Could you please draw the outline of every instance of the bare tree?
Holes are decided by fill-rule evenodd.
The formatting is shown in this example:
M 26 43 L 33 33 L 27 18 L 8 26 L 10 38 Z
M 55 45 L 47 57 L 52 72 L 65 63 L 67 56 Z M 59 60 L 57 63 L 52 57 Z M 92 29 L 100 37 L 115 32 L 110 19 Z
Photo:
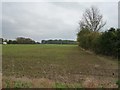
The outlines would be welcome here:
M 83 17 L 80 21 L 79 26 L 80 24 L 80 28 L 85 28 L 85 27 L 89 29 L 90 30 L 95 31 L 99 31 L 103 26 L 104 28 L 104 26 L 106 23 L 107 22 L 103 22 L 103 17 L 100 13 L 99 9 L 93 6 L 89 9 L 86 9 L 86 10 L 83 15 Z

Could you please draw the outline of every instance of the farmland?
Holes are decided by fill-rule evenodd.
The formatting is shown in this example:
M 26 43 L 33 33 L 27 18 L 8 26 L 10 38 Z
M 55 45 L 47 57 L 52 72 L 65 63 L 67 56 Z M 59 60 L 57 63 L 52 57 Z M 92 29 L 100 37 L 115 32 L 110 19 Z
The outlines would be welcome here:
M 59 87 L 57 88 L 66 87 L 71 87 L 75 88 L 82 87 L 117 87 L 116 82 L 118 78 L 117 79 L 117 74 L 118 64 L 117 60 L 113 58 L 105 56 L 99 56 L 91 52 L 83 50 L 83 49 L 76 45 L 56 45 L 50 44 L 52 45 L 46 44 L 42 44 L 38 45 L 3 45 L 2 48 L 3 49 L 2 56 L 2 60 L 3 83 L 3 87 L 14 87 L 13 82 L 14 84 L 18 81 L 25 83 L 26 86 L 27 87 L 45 87 L 50 88 Z M 6 82 L 10 84 L 6 86 Z M 28 85 L 26 85 L 27 82 Z

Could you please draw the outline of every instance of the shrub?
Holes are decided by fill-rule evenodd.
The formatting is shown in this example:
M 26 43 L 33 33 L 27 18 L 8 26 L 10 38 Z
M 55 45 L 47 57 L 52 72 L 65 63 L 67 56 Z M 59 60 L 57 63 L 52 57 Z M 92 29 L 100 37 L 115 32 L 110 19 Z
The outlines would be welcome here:
M 82 48 L 91 50 L 95 52 L 96 53 L 107 55 L 113 56 L 115 57 L 119 57 L 120 55 L 120 29 L 115 30 L 114 28 L 110 28 L 109 30 L 102 33 L 98 32 L 91 31 L 86 28 L 83 28 L 78 34 L 77 41 L 79 42 L 79 46 L 83 47 Z
M 119 89 L 120 87 L 120 81 L 119 79 L 116 83 L 118 86 Z

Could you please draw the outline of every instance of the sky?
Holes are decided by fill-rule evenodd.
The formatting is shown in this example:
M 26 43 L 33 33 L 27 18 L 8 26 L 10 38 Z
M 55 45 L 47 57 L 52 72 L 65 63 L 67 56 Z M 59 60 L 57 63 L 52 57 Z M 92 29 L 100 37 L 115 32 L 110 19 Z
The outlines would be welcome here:
M 107 22 L 106 26 L 103 28 L 103 32 L 111 27 L 113 27 L 117 28 L 118 26 L 118 3 L 116 2 L 2 2 L 2 37 L 6 39 L 14 39 L 17 37 L 28 37 L 40 42 L 42 40 L 55 39 L 59 39 L 76 40 L 79 26 L 79 21 L 82 17 L 83 13 L 84 12 L 86 8 L 90 8 L 92 6 L 96 6 L 100 11 L 100 12 L 103 16 L 103 20 Z
M 118 28 L 120 28 L 120 0 L 118 3 Z

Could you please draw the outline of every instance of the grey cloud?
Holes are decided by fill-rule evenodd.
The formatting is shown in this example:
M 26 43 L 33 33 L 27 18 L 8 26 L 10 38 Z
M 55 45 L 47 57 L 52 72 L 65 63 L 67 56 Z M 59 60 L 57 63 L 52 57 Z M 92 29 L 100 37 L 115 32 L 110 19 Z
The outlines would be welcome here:
M 119 0 L 118 7 L 118 26 L 120 29 L 120 2 Z
M 0 37 L 2 37 L 2 3 L 0 1 Z
M 76 3 L 71 2 L 67 3 L 44 3 L 43 2 L 39 3 L 26 3 L 28 2 L 16 3 L 5 2 L 3 3 L 2 14 L 3 16 L 2 21 L 2 25 L 3 37 L 9 39 L 14 39 L 19 36 L 29 37 L 36 40 L 37 41 L 39 41 L 43 39 L 71 39 L 75 40 L 76 38 L 77 28 L 79 27 L 78 24 L 79 21 L 85 8 L 92 6 L 90 5 L 94 5 L 98 6 L 98 7 L 105 18 L 106 19 L 107 19 L 108 24 L 106 25 L 106 29 L 107 28 L 113 25 L 115 28 L 117 25 L 117 10 L 114 10 L 116 7 L 115 5 L 118 5 L 115 3 L 107 3 L 109 4 L 107 8 L 106 3 L 80 3 L 74 2 Z M 109 12 L 109 10 L 114 11 L 114 13 Z M 113 8 L 114 5 L 114 9 Z

